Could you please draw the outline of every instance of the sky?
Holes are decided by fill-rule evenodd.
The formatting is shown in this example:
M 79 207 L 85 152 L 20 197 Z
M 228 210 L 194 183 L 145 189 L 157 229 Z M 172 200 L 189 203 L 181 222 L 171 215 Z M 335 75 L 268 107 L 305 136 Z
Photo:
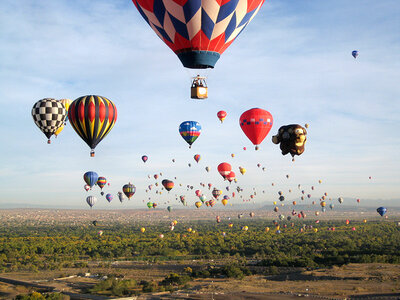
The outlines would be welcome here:
M 88 209 L 85 199 L 90 194 L 99 198 L 95 208 L 141 208 L 149 199 L 162 205 L 168 201 L 178 208 L 175 195 L 186 195 L 191 206 L 196 200 L 194 192 L 202 181 L 225 191 L 227 184 L 217 172 L 219 162 L 230 162 L 239 182 L 231 185 L 230 193 L 238 184 L 244 191 L 241 198 L 231 199 L 231 203 L 240 203 L 256 190 L 255 203 L 271 203 L 277 199 L 279 190 L 283 191 L 288 200 L 299 198 L 302 188 L 318 198 L 325 192 L 332 198 L 343 197 L 376 202 L 378 206 L 400 198 L 400 159 L 398 153 L 400 138 L 397 129 L 400 119 L 400 38 L 400 2 L 396 0 L 371 1 L 367 0 L 267 0 L 254 19 L 223 54 L 213 70 L 206 71 L 210 98 L 200 101 L 190 99 L 190 79 L 195 73 L 184 68 L 177 57 L 154 33 L 129 0 L 62 0 L 56 1 L 2 0 L 0 5 L 0 131 L 2 138 L 0 173 L 0 204 L 24 203 L 48 206 L 71 206 Z M 95 159 L 89 156 L 89 147 L 79 138 L 70 125 L 48 146 L 46 138 L 33 122 L 31 112 L 33 104 L 43 98 L 72 99 L 91 94 L 107 97 L 114 102 L 118 110 L 118 120 L 109 135 L 97 146 Z M 252 107 L 266 109 L 273 115 L 275 124 L 257 152 L 239 127 L 239 116 Z M 290 156 L 281 155 L 279 147 L 271 142 L 272 135 L 276 134 L 280 126 L 293 123 L 309 125 L 305 153 L 292 162 Z M 104 192 L 114 194 L 114 200 L 108 204 L 97 188 L 88 193 L 84 191 L 83 173 L 94 170 L 110 182 Z M 201 135 L 190 150 L 178 132 L 179 123 L 188 120 L 199 121 L 203 129 Z M 176 181 L 176 187 L 169 193 L 156 194 L 157 187 L 146 193 L 147 186 L 156 182 L 152 176 L 160 172 L 167 178 Z M 128 182 L 135 184 L 138 190 L 132 199 L 120 204 L 115 195 Z M 222 125 L 216 116 L 218 110 L 224 110 L 229 114 Z M 356 60 L 351 56 L 352 50 L 359 50 L 359 56 Z M 203 157 L 198 164 L 192 158 L 198 153 Z M 243 177 L 239 172 L 239 165 L 248 170 Z M 210 190 L 202 189 L 207 198 L 211 198 Z M 144 165 L 141 155 L 146 155 L 150 158 Z M 187 191 L 185 185 L 192 185 L 195 189 Z M 204 170 L 207 165 L 212 170 L 208 173 Z M 266 171 L 257 167 L 258 162 Z

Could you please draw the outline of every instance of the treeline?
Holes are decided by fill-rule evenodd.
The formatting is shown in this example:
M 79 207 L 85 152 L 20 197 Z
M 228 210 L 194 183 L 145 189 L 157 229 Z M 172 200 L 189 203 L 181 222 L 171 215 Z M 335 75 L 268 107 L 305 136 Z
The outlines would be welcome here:
M 228 222 L 217 224 L 213 222 L 178 223 L 174 231 L 170 231 L 167 224 L 146 226 L 146 231 L 141 234 L 139 226 L 109 225 L 104 224 L 83 226 L 27 227 L 22 226 L 1 228 L 0 249 L 0 271 L 5 272 L 21 270 L 35 271 L 68 268 L 81 268 L 87 266 L 86 260 L 102 260 L 109 261 L 119 259 L 156 261 L 163 260 L 178 260 L 192 258 L 216 258 L 241 257 L 254 260 L 260 266 L 311 267 L 321 267 L 351 263 L 368 263 L 372 262 L 389 263 L 400 263 L 400 227 L 394 222 L 353 222 L 346 226 L 343 221 L 338 221 L 334 232 L 328 229 L 336 225 L 332 222 L 280 223 L 280 234 L 276 233 L 276 229 L 273 224 L 255 220 L 243 222 L 236 220 L 232 228 L 228 227 Z M 240 230 L 243 225 L 250 227 L 248 231 Z M 103 236 L 98 234 L 99 229 L 103 231 Z M 270 228 L 269 232 L 264 231 L 266 226 Z M 189 227 L 193 228 L 192 232 L 187 232 Z M 299 228 L 305 228 L 302 233 Z M 161 239 L 160 234 L 165 235 Z M 313 231 L 317 228 L 318 232 Z

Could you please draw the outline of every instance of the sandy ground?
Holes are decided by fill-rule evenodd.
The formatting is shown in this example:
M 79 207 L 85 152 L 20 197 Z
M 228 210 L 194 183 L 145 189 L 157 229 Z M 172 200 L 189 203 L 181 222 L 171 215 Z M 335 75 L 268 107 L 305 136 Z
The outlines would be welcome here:
M 400 299 L 400 265 L 378 264 L 351 264 L 346 266 L 310 271 L 298 269 L 286 270 L 283 274 L 268 276 L 255 275 L 246 277 L 242 280 L 222 278 L 212 279 L 197 279 L 189 283 L 190 288 L 173 294 L 149 295 L 143 295 L 137 299 L 255 299 L 288 299 L 311 296 L 318 298 L 343 299 L 356 295 L 374 295 L 397 294 L 396 296 L 379 299 Z M 97 278 L 76 277 L 67 279 L 53 280 L 61 275 L 60 271 L 33 274 L 29 273 L 7 273 L 3 277 L 38 283 L 43 285 L 55 287 L 57 290 L 75 293 L 81 293 L 84 288 L 92 286 L 101 279 Z M 188 265 L 148 265 L 145 269 L 143 264 L 138 266 L 133 264 L 128 267 L 128 262 L 124 268 L 112 268 L 111 272 L 122 274 L 127 278 L 132 278 L 138 280 L 161 280 L 169 273 L 183 268 Z M 0 283 L 0 299 L 10 299 L 10 296 L 19 293 L 28 292 L 29 288 Z M 111 269 L 100 269 L 92 268 L 92 275 L 97 272 L 106 273 Z M 63 270 L 63 274 L 77 272 L 72 270 Z

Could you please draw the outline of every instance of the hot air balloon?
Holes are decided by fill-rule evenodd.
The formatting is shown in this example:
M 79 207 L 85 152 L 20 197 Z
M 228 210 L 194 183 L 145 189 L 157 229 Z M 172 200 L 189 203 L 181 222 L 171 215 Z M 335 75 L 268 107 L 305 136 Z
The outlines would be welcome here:
M 153 208 L 153 203 L 151 202 L 147 202 L 147 206 L 149 209 Z
M 143 233 L 147 230 L 143 227 L 140 228 L 141 233 Z
M 168 212 L 171 212 L 172 210 L 172 206 L 168 206 L 167 208 Z
M 64 123 L 65 126 L 68 120 L 68 113 L 69 107 L 72 102 L 70 99 L 61 99 L 59 100 L 58 101 L 63 104 L 66 110 L 67 115 L 66 116 Z
M 99 186 L 101 190 L 103 189 L 107 182 L 106 178 L 104 177 L 98 177 L 97 181 L 97 185 Z
M 225 207 L 228 202 L 228 199 L 223 199 L 221 202 Z
M 112 101 L 104 97 L 92 95 L 81 97 L 73 101 L 68 110 L 68 116 L 72 126 L 77 133 L 87 144 L 91 149 L 90 155 L 93 157 L 95 153 L 94 149 L 112 129 L 117 119 L 117 111 L 116 107 Z
M 123 191 L 124 193 L 128 198 L 129 199 L 134 195 L 136 191 L 136 187 L 132 184 L 130 183 L 123 185 Z
M 106 196 L 106 200 L 109 202 L 111 202 L 113 198 L 112 194 L 108 193 Z
M 301 126 L 297 124 L 293 124 L 289 125 L 281 126 L 278 131 L 278 134 L 272 137 L 273 144 L 280 144 L 280 148 L 283 156 L 289 153 L 294 157 L 296 155 L 300 155 L 304 152 L 305 148 L 305 144 L 307 139 L 306 137 L 307 133 L 306 129 Z
M 154 202 L 152 206 L 154 209 L 157 207 L 157 203 Z
M 239 170 L 242 175 L 244 175 L 245 174 L 247 170 L 245 168 L 241 167 L 239 167 Z
M 52 98 L 45 98 L 38 101 L 34 104 L 31 112 L 34 122 L 45 135 L 48 139 L 48 144 L 51 143 L 50 139 L 53 134 L 55 134 L 58 129 L 64 125 L 67 115 L 67 111 L 62 103 Z
M 210 170 L 210 169 L 207 165 L 207 167 L 205 167 L 205 169 L 208 173 Z
M 167 191 L 170 191 L 174 186 L 174 182 L 170 180 L 166 179 L 164 179 L 163 181 L 162 179 L 162 184 Z
M 353 50 L 352 53 L 352 55 L 354 58 L 355 59 L 358 57 L 359 53 L 357 50 Z
M 227 115 L 228 114 L 224 111 L 218 111 L 217 116 L 221 122 L 222 124 L 225 119 Z
M 59 134 L 63 131 L 64 127 L 64 125 L 63 125 L 57 129 L 54 134 L 56 138 L 57 138 Z
M 141 157 L 141 158 L 144 163 L 146 163 L 147 159 L 148 161 L 148 156 L 144 155 Z
M 97 201 L 97 198 L 93 196 L 88 196 L 86 199 L 87 204 L 90 206 L 91 209 Z
M 205 195 L 201 195 L 199 198 L 201 201 L 202 202 L 204 203 L 206 200 L 206 196 Z
M 201 126 L 198 122 L 194 121 L 185 121 L 180 124 L 179 128 L 179 132 L 184 140 L 189 144 L 189 148 L 191 148 L 191 146 L 200 135 L 201 131 Z
M 231 173 L 232 169 L 231 165 L 229 163 L 223 162 L 224 163 L 220 163 L 217 168 L 218 170 L 218 171 L 223 178 L 226 179 L 229 174 Z
M 85 184 L 84 187 L 85 191 L 88 191 L 90 188 L 91 187 L 87 184 Z
M 92 171 L 89 171 L 85 173 L 83 177 L 85 182 L 91 187 L 93 187 L 97 182 L 98 178 L 98 174 L 96 172 Z
M 200 161 L 201 157 L 199 154 L 195 154 L 197 155 L 194 155 L 194 160 L 198 163 Z
M 386 214 L 387 210 L 385 207 L 380 207 L 376 209 L 378 210 L 376 211 L 381 215 L 379 216 L 384 216 Z
M 217 189 L 215 187 L 212 192 L 213 197 L 217 199 L 222 193 L 223 192 Z
M 99 230 L 98 233 L 99 236 L 102 236 L 103 235 L 103 231 L 101 230 Z
M 226 177 L 226 179 L 230 182 L 232 182 L 235 178 L 236 176 L 234 172 L 232 170 Z
M 267 111 L 259 108 L 254 108 L 244 112 L 241 116 L 239 122 L 242 129 L 245 134 L 256 147 L 254 149 L 258 150 L 260 144 L 268 134 L 273 124 L 273 118 L 271 114 Z
M 338 200 L 339 203 L 343 203 L 343 198 L 341 197 L 339 197 Z
M 120 202 L 122 203 L 124 199 L 124 194 L 122 192 L 118 192 L 118 197 Z
M 200 208 L 202 204 L 202 202 L 200 201 L 196 201 L 195 204 L 196 208 Z
M 250 212 L 249 216 L 250 214 L 250 217 L 254 217 L 255 215 L 255 213 L 254 212 Z
M 259 10 L 264 1 L 260 0 L 253 2 L 246 1 L 242 3 L 229 1 L 221 3 L 216 3 L 210 0 L 198 2 L 191 0 L 188 2 L 153 2 L 149 0 L 132 0 L 141 15 L 161 39 L 178 56 L 184 67 L 192 69 L 200 69 L 213 68 L 221 55 L 253 18 Z

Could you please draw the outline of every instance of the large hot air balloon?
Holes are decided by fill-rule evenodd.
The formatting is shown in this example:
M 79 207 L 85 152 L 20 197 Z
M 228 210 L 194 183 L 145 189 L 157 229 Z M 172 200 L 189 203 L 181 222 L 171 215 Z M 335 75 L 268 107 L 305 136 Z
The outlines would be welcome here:
M 123 191 L 124 193 L 128 198 L 129 199 L 134 195 L 136 191 L 136 187 L 132 184 L 130 183 L 123 185 Z
M 180 124 L 179 128 L 179 132 L 184 140 L 189 144 L 189 148 L 191 148 L 191 146 L 200 135 L 201 131 L 201 126 L 198 122 L 194 121 L 185 121 Z
M 50 139 L 52 135 L 56 133 L 58 129 L 64 125 L 65 120 L 67 116 L 67 111 L 62 103 L 52 98 L 45 98 L 35 103 L 33 107 L 31 112 L 34 122 L 45 135 L 48 139 L 48 144 L 51 143 Z
M 379 216 L 384 216 L 386 214 L 387 210 L 385 207 L 380 207 L 376 209 L 378 210 L 376 211 L 381 215 Z
M 117 111 L 116 107 L 112 101 L 104 97 L 92 95 L 88 95 L 79 98 L 73 101 L 69 108 L 68 115 L 71 125 L 77 133 L 87 144 L 91 149 L 90 153 L 93 158 L 94 155 L 94 149 L 98 144 L 112 129 L 117 119 Z
M 304 152 L 305 148 L 305 144 L 307 139 L 307 133 L 306 129 L 301 126 L 297 124 L 289 124 L 291 125 L 286 125 L 279 128 L 278 134 L 272 137 L 272 142 L 275 144 L 280 144 L 280 148 L 283 156 L 289 153 L 294 157 L 296 155 L 300 155 Z
M 222 124 L 225 119 L 227 115 L 228 114 L 224 111 L 218 111 L 217 116 L 221 122 Z
M 218 171 L 223 178 L 226 179 L 229 174 L 231 173 L 232 169 L 231 165 L 229 163 L 225 162 L 221 163 L 217 166 Z
M 97 201 L 97 198 L 93 196 L 88 196 L 86 199 L 86 201 L 90 207 L 91 209 Z
M 162 179 L 162 184 L 167 191 L 170 191 L 174 186 L 174 182 L 170 180 L 166 179 L 164 179 L 163 181 Z
M 97 185 L 99 186 L 101 190 L 103 189 L 107 182 L 106 178 L 104 177 L 98 177 L 97 181 Z
M 97 173 L 92 171 L 89 171 L 85 173 L 83 177 L 86 184 L 92 187 L 97 183 L 98 179 L 98 175 Z
M 352 52 L 352 56 L 356 59 L 358 57 L 359 53 L 357 50 L 353 50 Z
M 273 118 L 271 114 L 267 111 L 259 108 L 254 108 L 244 112 L 241 116 L 239 122 L 242 129 L 245 134 L 256 147 L 254 149 L 258 150 L 260 144 L 264 139 L 267 135 L 272 127 L 273 123 Z
M 179 1 L 166 0 L 164 1 L 140 0 L 132 0 L 141 15 L 164 43 L 173 50 L 182 63 L 185 68 L 198 69 L 213 68 L 220 56 L 254 17 L 264 2 L 264 0 L 228 0 L 221 2 L 210 0 L 195 1 L 197 0 Z

